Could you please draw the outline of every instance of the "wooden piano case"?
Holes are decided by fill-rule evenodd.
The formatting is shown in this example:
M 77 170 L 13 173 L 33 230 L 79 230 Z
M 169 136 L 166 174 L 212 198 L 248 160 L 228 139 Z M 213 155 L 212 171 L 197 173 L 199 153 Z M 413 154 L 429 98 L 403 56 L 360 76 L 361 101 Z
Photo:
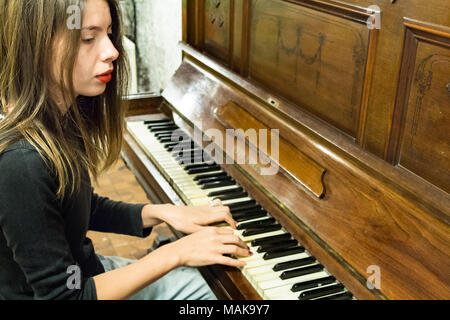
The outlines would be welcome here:
M 278 156 L 268 149 L 256 163 L 222 164 L 223 169 L 232 176 L 314 256 L 359 299 L 450 299 L 450 133 L 450 3 L 437 0 L 380 1 L 268 0 L 184 0 L 183 5 L 183 61 L 161 96 L 145 96 L 129 97 L 131 119 L 144 119 L 145 115 L 161 113 L 174 119 L 179 126 L 193 135 L 197 128 L 205 135 L 196 141 L 206 146 L 218 141 L 217 132 L 226 137 L 228 129 L 279 129 Z M 122 156 L 142 184 L 152 201 L 183 204 L 183 200 L 159 172 L 157 164 L 151 162 L 127 131 Z M 214 266 L 202 270 L 220 299 L 259 299 L 258 295 L 238 270 Z M 231 155 L 225 147 L 219 150 L 232 159 L 256 146 L 245 136 L 246 145 L 236 147 Z M 268 158 L 279 167 L 275 174 L 262 174 L 262 159 Z

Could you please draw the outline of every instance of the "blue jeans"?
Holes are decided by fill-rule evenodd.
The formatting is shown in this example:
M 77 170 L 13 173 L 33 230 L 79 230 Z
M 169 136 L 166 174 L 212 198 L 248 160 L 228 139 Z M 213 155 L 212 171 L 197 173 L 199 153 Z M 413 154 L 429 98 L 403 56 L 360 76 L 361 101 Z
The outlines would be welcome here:
M 217 300 L 217 298 L 201 275 L 198 269 L 189 267 L 180 267 L 173 270 L 158 280 L 143 289 L 131 297 L 130 300 Z M 106 272 L 126 266 L 137 261 L 115 256 L 105 256 L 97 255 L 103 265 Z

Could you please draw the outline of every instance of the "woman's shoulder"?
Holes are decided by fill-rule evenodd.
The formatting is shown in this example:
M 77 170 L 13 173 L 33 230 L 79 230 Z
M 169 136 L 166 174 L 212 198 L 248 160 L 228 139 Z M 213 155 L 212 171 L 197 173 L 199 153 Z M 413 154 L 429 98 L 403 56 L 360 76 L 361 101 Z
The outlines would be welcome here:
M 0 173 L 4 174 L 6 170 L 12 172 L 10 171 L 20 172 L 23 170 L 31 168 L 38 169 L 44 169 L 45 165 L 43 160 L 37 150 L 31 143 L 24 139 L 12 143 L 8 146 L 2 151 L 0 153 Z
M 28 141 L 25 139 L 21 139 L 11 144 L 7 147 L 1 152 L 0 151 L 0 155 L 5 153 L 20 150 L 29 150 L 37 152 L 36 148 Z

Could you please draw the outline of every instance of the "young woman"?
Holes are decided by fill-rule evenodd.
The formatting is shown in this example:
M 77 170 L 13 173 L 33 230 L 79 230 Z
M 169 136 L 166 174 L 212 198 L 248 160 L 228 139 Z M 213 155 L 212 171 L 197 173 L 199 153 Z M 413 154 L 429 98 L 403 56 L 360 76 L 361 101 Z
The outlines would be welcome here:
M 245 264 L 226 255 L 247 256 L 251 254 L 245 244 L 231 230 L 208 226 L 216 222 L 226 222 L 234 229 L 236 225 L 227 208 L 219 204 L 192 207 L 187 206 L 128 204 L 101 197 L 94 193 L 90 181 L 90 175 L 96 177 L 114 163 L 120 152 L 125 111 L 120 101 L 126 87 L 126 60 L 122 43 L 122 28 L 118 0 L 0 0 L 0 101 L 5 117 L 0 124 L 0 299 L 123 299 L 132 297 L 140 299 L 211 299 L 215 298 L 195 267 L 217 263 L 237 267 Z M 130 261 L 116 257 L 102 257 L 95 254 L 91 241 L 85 236 L 88 230 L 121 233 L 138 236 L 148 236 L 152 226 L 166 222 L 189 236 L 157 249 L 138 261 Z M 79 6 L 82 18 L 80 28 L 71 28 L 68 20 L 76 11 L 74 5 Z

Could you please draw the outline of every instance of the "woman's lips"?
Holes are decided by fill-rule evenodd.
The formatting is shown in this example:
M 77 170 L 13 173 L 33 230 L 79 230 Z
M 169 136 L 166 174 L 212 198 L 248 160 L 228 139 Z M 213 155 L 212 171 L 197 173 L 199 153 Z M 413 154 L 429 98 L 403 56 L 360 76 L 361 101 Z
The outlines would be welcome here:
M 112 75 L 110 74 L 105 74 L 107 75 L 102 75 L 95 77 L 99 80 L 104 83 L 107 83 L 111 81 L 112 77 Z
M 96 76 L 96 78 L 100 81 L 104 83 L 107 83 L 111 81 L 112 77 L 112 73 L 114 69 L 112 69 L 100 75 Z

